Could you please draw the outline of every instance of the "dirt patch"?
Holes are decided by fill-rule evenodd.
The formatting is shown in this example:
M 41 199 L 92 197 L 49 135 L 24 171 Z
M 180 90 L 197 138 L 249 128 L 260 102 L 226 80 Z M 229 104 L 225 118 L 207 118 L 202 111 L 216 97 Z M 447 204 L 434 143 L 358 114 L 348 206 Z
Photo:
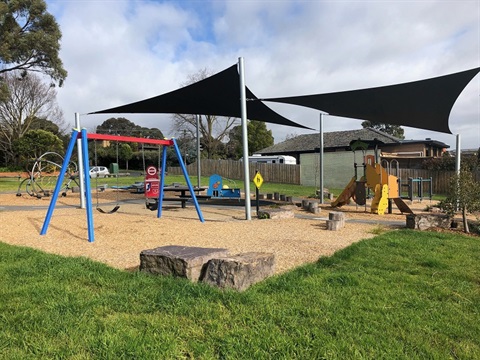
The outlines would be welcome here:
M 325 219 L 332 209 L 325 204 L 320 214 L 312 214 L 295 207 L 295 218 L 291 219 L 245 221 L 244 207 L 233 207 L 200 205 L 205 222 L 201 223 L 192 203 L 182 210 L 179 203 L 166 203 L 160 219 L 156 217 L 156 212 L 145 208 L 142 195 L 134 195 L 126 192 L 105 191 L 92 196 L 93 206 L 100 206 L 108 212 L 118 201 L 121 207 L 115 214 L 104 214 L 93 210 L 93 218 L 95 242 L 89 243 L 88 238 L 86 210 L 79 208 L 78 194 L 69 194 L 58 199 L 46 236 L 40 234 L 51 198 L 38 199 L 27 195 L 0 194 L 0 216 L 1 224 L 0 241 L 10 244 L 35 248 L 46 252 L 67 256 L 84 256 L 120 269 L 136 269 L 139 264 L 139 255 L 142 250 L 171 245 L 226 248 L 233 254 L 256 251 L 275 253 L 276 273 L 281 273 L 306 263 L 315 262 L 320 256 L 327 256 L 359 240 L 373 237 L 372 231 L 379 226 L 398 227 L 405 224 L 405 217 L 398 210 L 392 214 L 382 216 L 368 213 L 363 207 L 345 206 L 339 210 L 346 212 L 347 224 L 341 231 L 327 231 Z M 428 202 L 413 207 L 419 210 L 432 203 Z M 255 214 L 255 207 L 252 207 L 252 218 Z

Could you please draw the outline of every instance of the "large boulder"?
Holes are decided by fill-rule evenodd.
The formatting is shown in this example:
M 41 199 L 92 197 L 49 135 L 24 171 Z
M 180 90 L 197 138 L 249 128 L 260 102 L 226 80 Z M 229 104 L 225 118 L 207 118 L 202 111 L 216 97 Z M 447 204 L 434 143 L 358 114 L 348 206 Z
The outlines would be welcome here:
M 410 229 L 425 230 L 433 228 L 449 228 L 451 223 L 452 218 L 448 214 L 428 213 L 423 214 L 410 214 L 406 215 L 406 227 Z
M 153 274 L 168 275 L 179 277 L 183 277 L 195 282 L 199 281 L 201 276 L 204 265 L 211 259 L 228 256 L 228 250 L 223 248 L 211 248 L 191 247 L 171 245 L 160 247 L 154 249 L 144 250 L 140 253 L 140 271 L 148 272 Z
M 253 284 L 258 282 L 274 274 L 275 266 L 274 255 L 270 253 L 250 252 L 227 257 L 214 258 L 209 260 L 206 267 L 202 281 L 208 284 L 222 288 L 230 288 L 242 291 L 246 289 Z

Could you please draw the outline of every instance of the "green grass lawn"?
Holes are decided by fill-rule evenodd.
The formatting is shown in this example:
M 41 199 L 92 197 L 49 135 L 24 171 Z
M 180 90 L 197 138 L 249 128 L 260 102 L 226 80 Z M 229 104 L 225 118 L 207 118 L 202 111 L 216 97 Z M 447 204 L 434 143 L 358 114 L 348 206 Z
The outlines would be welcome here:
M 116 270 L 83 258 L 67 258 L 46 254 L 30 249 L 0 244 L 0 359 L 289 359 L 480 359 L 480 239 L 450 234 L 401 230 L 381 234 L 373 239 L 362 241 L 317 262 L 266 280 L 241 293 L 220 290 L 200 284 L 192 284 L 184 280 Z

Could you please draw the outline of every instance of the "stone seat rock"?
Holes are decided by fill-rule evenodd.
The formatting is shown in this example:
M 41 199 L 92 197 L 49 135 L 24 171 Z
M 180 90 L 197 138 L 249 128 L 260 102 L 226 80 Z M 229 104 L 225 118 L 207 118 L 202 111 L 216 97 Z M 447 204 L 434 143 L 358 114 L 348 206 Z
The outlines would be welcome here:
M 270 253 L 250 252 L 227 257 L 217 258 L 210 259 L 207 264 L 202 282 L 221 288 L 229 288 L 241 291 L 245 290 L 250 286 L 274 274 L 275 266 L 274 255 Z
M 140 256 L 140 271 L 148 272 L 154 274 L 165 275 L 169 275 L 177 277 L 183 277 L 195 282 L 199 281 L 201 276 L 204 265 L 211 259 L 228 256 L 228 250 L 223 248 L 207 248 L 170 245 L 141 251 Z
M 406 215 L 406 227 L 410 229 L 425 230 L 436 227 L 443 228 L 449 228 L 451 223 L 452 218 L 448 214 L 428 213 L 423 214 L 410 214 Z

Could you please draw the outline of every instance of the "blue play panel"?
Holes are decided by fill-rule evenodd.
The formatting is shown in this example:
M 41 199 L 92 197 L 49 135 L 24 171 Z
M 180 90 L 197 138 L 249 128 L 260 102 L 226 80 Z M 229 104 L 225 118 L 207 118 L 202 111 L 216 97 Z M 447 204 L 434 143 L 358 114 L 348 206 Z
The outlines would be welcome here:
M 223 183 L 223 179 L 219 174 L 215 174 L 210 177 L 209 182 L 209 186 L 206 194 L 212 198 L 235 198 L 240 199 L 241 193 L 239 188 L 232 188 L 226 187 Z

